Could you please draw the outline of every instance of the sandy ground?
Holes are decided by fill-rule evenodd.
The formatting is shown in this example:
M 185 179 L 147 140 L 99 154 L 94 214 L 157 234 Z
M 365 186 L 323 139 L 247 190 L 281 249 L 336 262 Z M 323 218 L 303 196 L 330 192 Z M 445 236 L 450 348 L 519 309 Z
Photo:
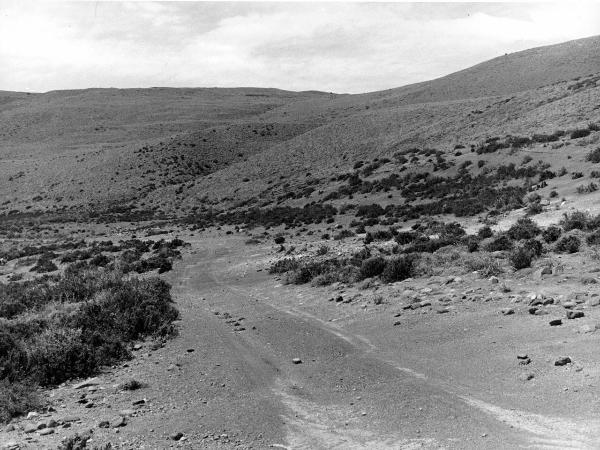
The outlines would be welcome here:
M 600 368 L 597 362 L 598 332 L 588 332 L 600 320 L 600 312 L 586 306 L 583 319 L 563 320 L 564 326 L 549 327 L 548 320 L 565 315 L 562 306 L 547 306 L 547 315 L 530 315 L 520 297 L 533 290 L 559 296 L 583 289 L 590 296 L 596 285 L 582 286 L 568 271 L 581 275 L 582 268 L 568 266 L 564 274 L 537 283 L 529 276 L 510 278 L 511 294 L 501 293 L 498 285 L 470 274 L 447 286 L 441 278 L 411 280 L 378 289 L 386 300 L 378 306 L 372 302 L 372 292 L 350 288 L 283 285 L 265 270 L 274 254 L 270 244 L 245 245 L 242 236 L 181 236 L 193 244 L 168 276 L 174 287 L 174 296 L 181 312 L 180 336 L 154 351 L 147 342 L 133 360 L 100 374 L 89 387 L 78 389 L 71 382 L 48 392 L 56 411 L 17 423 L 21 426 L 51 419 L 72 424 L 68 429 L 58 425 L 53 434 L 0 432 L 0 443 L 18 443 L 23 448 L 54 448 L 63 437 L 93 429 L 92 446 L 110 442 L 116 448 L 273 448 L 308 449 L 331 448 L 600 448 L 600 405 L 596 396 Z M 433 305 L 413 310 L 404 310 L 406 289 L 425 290 Z M 116 386 L 132 377 L 148 385 L 138 391 L 120 391 Z M 574 363 L 561 367 L 554 366 L 555 358 L 569 355 Z M 113 429 L 112 425 L 120 414 L 127 417 L 127 425 Z M 332 302 L 327 299 L 339 295 L 353 299 L 351 303 Z M 532 362 L 520 365 L 516 355 L 526 353 Z M 499 311 L 506 306 L 514 308 L 515 314 L 504 316 Z M 84 395 L 93 408 L 79 402 Z M 525 381 L 522 374 L 533 374 L 533 379 Z M 106 419 L 110 427 L 98 427 Z M 447 313 L 436 313 L 442 305 Z

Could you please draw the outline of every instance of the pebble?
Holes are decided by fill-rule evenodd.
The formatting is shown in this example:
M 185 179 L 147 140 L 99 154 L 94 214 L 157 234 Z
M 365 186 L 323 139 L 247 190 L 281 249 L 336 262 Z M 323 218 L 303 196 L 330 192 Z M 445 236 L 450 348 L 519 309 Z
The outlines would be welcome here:
M 116 418 L 113 420 L 111 424 L 113 428 L 117 428 L 126 426 L 127 425 L 127 421 L 126 417 L 121 416 L 121 417 Z
M 182 434 L 184 433 L 178 432 L 173 434 L 169 437 L 173 440 L 177 441 L 181 439 L 184 435 Z
M 43 436 L 52 434 L 56 431 L 52 428 L 45 428 L 38 433 Z
M 567 319 L 575 319 L 584 317 L 584 312 L 579 310 L 569 310 L 571 311 L 567 311 Z
M 551 326 L 557 326 L 562 325 L 562 320 L 560 319 L 554 319 L 549 322 L 550 327 Z
M 299 358 L 293 358 L 292 360 L 293 364 L 302 364 L 302 360 Z
M 528 381 L 534 378 L 535 377 L 533 373 L 524 373 L 519 375 L 519 379 L 523 381 Z
M 563 366 L 572 362 L 570 358 L 571 357 L 561 357 L 557 359 L 554 364 L 556 366 Z
M 515 312 L 513 308 L 504 308 L 500 310 L 503 315 L 511 315 L 515 313 Z

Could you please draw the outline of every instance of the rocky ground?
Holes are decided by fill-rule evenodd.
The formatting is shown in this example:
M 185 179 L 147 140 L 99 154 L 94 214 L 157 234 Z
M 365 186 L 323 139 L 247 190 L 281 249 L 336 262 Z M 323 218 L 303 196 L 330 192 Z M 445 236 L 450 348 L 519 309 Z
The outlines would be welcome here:
M 270 243 L 246 245 L 247 237 L 214 232 L 201 236 L 181 236 L 192 244 L 169 276 L 182 317 L 179 337 L 162 346 L 149 342 L 136 345 L 134 360 L 107 369 L 95 378 L 66 383 L 48 392 L 49 410 L 33 413 L 4 427 L 0 437 L 3 448 L 54 448 L 87 440 L 88 448 L 210 448 L 598 448 L 600 441 L 596 392 L 600 371 L 596 355 L 600 324 L 598 266 L 581 267 L 577 256 L 556 257 L 535 268 L 488 278 L 456 269 L 454 274 L 411 279 L 387 285 L 374 281 L 350 286 L 317 287 L 286 285 L 266 271 L 278 248 Z M 314 246 L 311 242 L 299 237 L 297 245 Z

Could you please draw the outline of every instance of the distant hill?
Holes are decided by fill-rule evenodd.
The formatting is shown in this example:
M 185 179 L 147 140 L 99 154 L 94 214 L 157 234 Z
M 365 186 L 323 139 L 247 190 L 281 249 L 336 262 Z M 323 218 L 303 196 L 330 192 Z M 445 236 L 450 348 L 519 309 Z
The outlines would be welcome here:
M 383 91 L 354 95 L 341 95 L 312 91 L 302 92 L 249 88 L 227 89 L 207 88 L 95 89 L 51 92 L 43 94 L 0 92 L 0 186 L 2 210 L 56 210 L 106 207 L 115 204 L 184 215 L 204 204 L 225 208 L 241 204 L 283 204 L 304 201 L 320 201 L 337 185 L 330 180 L 351 171 L 361 161 L 385 158 L 414 147 L 443 150 L 451 164 L 439 174 L 456 173 L 456 165 L 467 159 L 469 152 L 488 138 L 510 134 L 527 136 L 582 126 L 600 119 L 600 36 L 505 55 L 438 79 Z M 431 170 L 431 163 L 426 160 L 407 165 L 403 170 Z M 307 197 L 298 196 L 298 188 L 312 193 Z M 494 162 L 495 155 L 474 156 L 480 158 Z M 456 156 L 455 147 L 467 149 Z

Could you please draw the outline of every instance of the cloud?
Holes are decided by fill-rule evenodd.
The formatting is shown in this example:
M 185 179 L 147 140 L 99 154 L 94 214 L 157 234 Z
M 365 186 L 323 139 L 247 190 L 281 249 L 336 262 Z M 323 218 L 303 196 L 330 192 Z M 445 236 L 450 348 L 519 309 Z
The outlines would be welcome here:
M 175 86 L 260 86 L 299 90 L 314 89 L 341 92 L 360 92 L 388 88 L 441 76 L 504 53 L 600 33 L 600 4 L 469 4 L 259 3 L 157 3 L 150 2 L 34 3 L 0 3 L 0 89 L 40 91 L 98 86 L 135 87 L 164 85 Z

